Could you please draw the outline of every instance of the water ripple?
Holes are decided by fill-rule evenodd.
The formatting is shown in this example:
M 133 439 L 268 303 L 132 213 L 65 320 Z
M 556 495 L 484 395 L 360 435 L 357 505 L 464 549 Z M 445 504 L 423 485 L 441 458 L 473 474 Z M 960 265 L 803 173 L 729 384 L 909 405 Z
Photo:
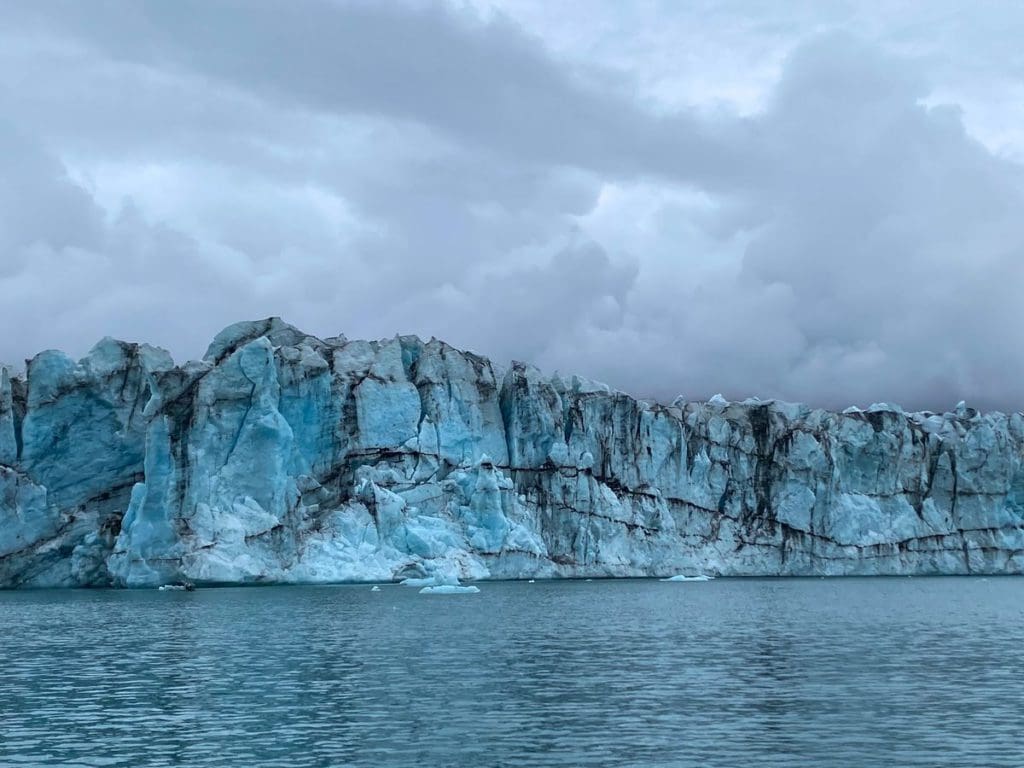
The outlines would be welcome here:
M 53 591 L 0 593 L 0 764 L 15 766 L 502 766 L 616 766 L 730 768 L 737 766 L 1014 766 L 1024 765 L 1024 734 L 1019 709 L 1024 697 L 1024 580 L 947 579 L 721 580 L 699 584 L 644 581 L 487 584 L 478 595 L 426 596 L 402 587 L 221 589 L 186 592 Z

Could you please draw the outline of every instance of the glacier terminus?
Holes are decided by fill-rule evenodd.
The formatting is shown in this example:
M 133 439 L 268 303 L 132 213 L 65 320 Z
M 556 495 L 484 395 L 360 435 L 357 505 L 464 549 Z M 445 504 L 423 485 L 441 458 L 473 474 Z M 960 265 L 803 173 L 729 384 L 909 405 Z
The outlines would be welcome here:
M 274 318 L 231 325 L 215 338 L 203 360 L 176 365 L 166 351 L 105 338 L 80 362 L 50 350 L 30 360 L 22 376 L 4 368 L 0 382 L 0 586 L 156 586 L 183 581 L 207 584 L 373 582 L 423 578 L 443 585 L 461 579 L 715 575 L 1007 574 L 1024 572 L 1024 415 L 977 412 L 963 405 L 946 414 L 911 413 L 883 404 L 838 413 L 775 401 L 650 403 L 578 377 L 550 376 L 519 362 L 500 370 L 488 360 L 437 341 L 404 336 L 378 342 L 315 337 Z

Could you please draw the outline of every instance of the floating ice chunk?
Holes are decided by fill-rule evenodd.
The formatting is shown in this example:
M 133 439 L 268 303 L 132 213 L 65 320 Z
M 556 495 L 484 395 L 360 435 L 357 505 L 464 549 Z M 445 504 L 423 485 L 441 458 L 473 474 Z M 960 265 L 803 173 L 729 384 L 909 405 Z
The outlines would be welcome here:
M 704 582 L 712 580 L 714 577 L 702 574 L 695 576 L 677 575 L 659 580 L 663 582 Z
M 535 579 L 532 579 L 528 580 L 528 583 L 536 583 L 536 581 Z
M 841 412 L 845 415 L 859 414 L 864 412 L 858 406 L 849 406 Z
M 189 582 L 185 582 L 185 583 L 169 584 L 162 585 L 158 587 L 158 591 L 194 591 L 195 587 Z
M 381 591 L 381 587 L 377 585 L 373 585 L 371 589 L 372 592 L 377 592 Z
M 471 585 L 466 586 L 456 585 L 438 585 L 436 586 L 426 586 L 420 589 L 420 594 L 468 594 L 477 593 L 480 591 L 478 587 Z
M 718 393 L 708 400 L 708 404 L 716 406 L 728 406 L 730 403 L 722 394 Z

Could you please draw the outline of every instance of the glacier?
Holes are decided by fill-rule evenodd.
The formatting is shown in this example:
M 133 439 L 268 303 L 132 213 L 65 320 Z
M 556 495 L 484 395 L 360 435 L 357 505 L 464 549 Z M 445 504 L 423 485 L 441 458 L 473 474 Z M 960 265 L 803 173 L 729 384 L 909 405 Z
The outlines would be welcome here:
M 375 342 L 311 336 L 277 318 L 234 324 L 217 335 L 203 359 L 177 366 L 166 351 L 105 338 L 78 363 L 56 350 L 40 353 L 19 373 L 0 368 L 0 587 L 369 582 L 402 581 L 445 586 L 480 579 L 708 575 L 1010 574 L 1024 571 L 1024 415 L 976 412 L 961 402 L 952 413 L 909 413 L 885 403 L 838 413 L 777 401 L 646 402 L 577 376 L 548 375 L 518 361 L 501 370 L 485 358 L 440 342 L 404 336 Z

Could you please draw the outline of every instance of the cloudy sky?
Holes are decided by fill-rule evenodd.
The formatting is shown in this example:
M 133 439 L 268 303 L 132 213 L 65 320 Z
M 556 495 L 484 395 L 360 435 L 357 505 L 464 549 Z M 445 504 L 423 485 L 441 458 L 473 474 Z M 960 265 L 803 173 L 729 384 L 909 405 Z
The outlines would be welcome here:
M 1024 408 L 1024 16 L 1017 2 L 754 0 L 553 3 L 548 0 L 467 0 L 447 2 L 35 0 L 0 4 L 0 359 L 14 362 L 53 346 L 81 356 L 102 335 L 155 342 L 182 359 L 199 356 L 220 327 L 240 319 L 278 315 L 314 334 L 378 338 L 406 332 L 439 337 L 501 360 L 524 359 L 550 370 L 581 373 L 646 397 L 773 396 L 830 406 L 888 401 L 944 411 L 963 397 L 976 406 Z

